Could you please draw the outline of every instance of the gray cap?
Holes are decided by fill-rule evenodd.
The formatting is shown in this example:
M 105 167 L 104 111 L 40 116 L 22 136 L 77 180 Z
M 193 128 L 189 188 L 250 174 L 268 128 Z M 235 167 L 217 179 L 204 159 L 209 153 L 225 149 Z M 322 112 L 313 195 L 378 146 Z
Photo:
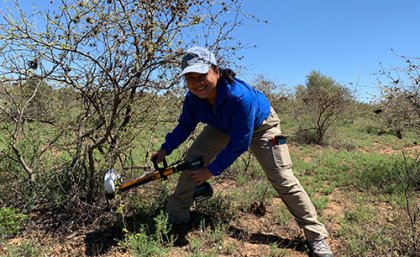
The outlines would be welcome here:
M 207 73 L 212 65 L 218 66 L 214 54 L 207 49 L 201 47 L 195 46 L 196 47 L 189 48 L 186 53 L 182 59 L 181 64 L 181 68 L 182 70 L 181 75 L 192 72 L 197 73 L 203 74 Z

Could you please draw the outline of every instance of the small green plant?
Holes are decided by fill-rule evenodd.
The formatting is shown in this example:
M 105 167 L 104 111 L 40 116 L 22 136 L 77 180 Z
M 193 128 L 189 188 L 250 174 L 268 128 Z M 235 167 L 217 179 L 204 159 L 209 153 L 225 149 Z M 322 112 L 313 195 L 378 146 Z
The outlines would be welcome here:
M 276 224 L 283 225 L 287 224 L 291 219 L 291 215 L 290 213 L 284 205 L 281 205 L 281 206 L 275 209 L 273 213 L 273 217 Z
M 208 245 L 213 245 L 216 251 L 219 251 L 223 249 L 223 242 L 226 229 L 226 227 L 227 225 L 220 223 L 213 228 L 208 235 Z
M 190 246 L 192 253 L 199 253 L 201 248 L 203 247 L 204 243 L 204 241 L 200 238 L 196 236 L 192 236 L 190 242 Z
M 23 257 L 21 256 L 30 257 L 36 257 L 43 256 L 42 253 L 43 252 L 40 246 L 35 244 L 32 242 L 28 240 L 24 240 L 18 245 L 11 245 L 9 244 L 5 246 L 6 255 L 4 256 L 11 257 Z
M 277 244 L 273 243 L 270 246 L 270 255 L 269 253 L 268 257 L 282 257 L 287 256 L 287 251 L 284 249 L 279 248 Z
M 329 201 L 328 197 L 326 196 L 322 196 L 320 197 L 314 197 L 313 200 L 312 200 L 315 207 L 318 212 L 322 212 L 326 207 Z
M 167 250 L 160 245 L 159 242 L 150 237 L 142 231 L 134 234 L 129 234 L 120 245 L 124 248 L 128 249 L 133 256 L 164 256 L 167 254 Z
M 127 249 L 135 256 L 167 256 L 172 246 L 174 241 L 173 237 L 169 235 L 170 228 L 167 222 L 167 217 L 162 211 L 158 216 L 154 218 L 155 225 L 153 233 L 151 234 L 148 233 L 148 229 L 144 226 L 141 227 L 139 232 L 131 234 L 128 234 L 124 240 L 120 242 L 120 246 Z
M 206 201 L 199 202 L 196 206 L 196 211 L 201 214 L 210 217 L 213 222 L 216 223 L 222 222 L 227 224 L 237 216 L 238 211 L 233 205 L 233 197 L 230 195 L 223 196 L 219 193 L 216 193 L 214 196 Z
M 162 244 L 163 245 L 172 245 L 174 241 L 174 237 L 170 235 L 171 226 L 168 223 L 168 217 L 162 210 L 159 215 L 153 219 L 155 223 L 154 236 L 155 240 Z
M 1 208 L 0 209 L 0 239 L 3 239 L 14 235 L 18 233 L 27 220 L 27 215 L 20 213 L 18 213 L 16 209 L 13 208 L 3 207 Z
M 266 206 L 269 201 L 270 203 L 272 198 L 276 193 L 273 187 L 265 180 L 254 182 L 252 186 L 250 186 L 249 190 L 244 191 L 240 190 L 234 192 L 234 196 L 235 202 L 238 206 L 237 208 L 242 211 L 246 213 L 253 213 L 257 215 L 264 215 Z
M 225 243 L 223 254 L 228 255 L 232 255 L 235 251 L 236 246 L 233 243 L 229 242 L 226 245 Z

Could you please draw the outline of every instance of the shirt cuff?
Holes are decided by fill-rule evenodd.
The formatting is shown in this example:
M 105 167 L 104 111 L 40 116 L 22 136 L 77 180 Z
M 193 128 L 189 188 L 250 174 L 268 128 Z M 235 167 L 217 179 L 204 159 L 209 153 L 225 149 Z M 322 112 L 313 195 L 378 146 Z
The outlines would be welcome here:
M 208 169 L 213 175 L 214 176 L 218 176 L 223 172 L 223 168 L 221 171 L 220 168 L 213 162 L 209 164 L 207 168 L 208 168 Z

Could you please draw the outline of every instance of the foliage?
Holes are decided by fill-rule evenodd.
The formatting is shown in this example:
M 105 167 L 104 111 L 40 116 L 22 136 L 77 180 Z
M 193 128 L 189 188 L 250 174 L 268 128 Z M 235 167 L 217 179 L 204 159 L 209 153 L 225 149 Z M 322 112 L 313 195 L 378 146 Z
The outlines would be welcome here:
M 170 227 L 167 222 L 167 216 L 161 212 L 158 216 L 154 218 L 154 233 L 150 235 L 146 227 L 142 227 L 139 232 L 133 234 L 129 234 L 121 243 L 120 241 L 120 246 L 130 249 L 130 250 L 134 256 L 167 256 L 170 247 L 173 243 L 174 238 L 170 234 Z
M 406 218 L 403 213 L 399 212 L 397 214 L 388 212 L 389 210 L 382 210 L 379 206 L 372 204 L 374 197 L 367 195 L 356 195 L 352 197 L 355 203 L 348 207 L 343 216 L 341 222 L 341 227 L 339 231 L 340 235 L 345 239 L 347 246 L 343 256 L 372 256 L 370 255 L 383 256 L 388 255 L 392 253 L 392 256 L 417 256 L 416 245 L 418 239 L 412 237 L 408 232 L 409 224 L 405 223 Z
M 291 219 L 292 221 L 292 217 L 290 213 L 287 208 L 283 205 L 282 205 L 278 207 L 277 207 L 273 213 L 273 218 L 276 224 L 283 225 L 287 224 Z
M 324 143 L 327 131 L 332 129 L 338 123 L 342 121 L 348 113 L 350 105 L 353 103 L 353 97 L 350 91 L 330 78 L 317 72 L 313 71 L 307 77 L 306 85 L 298 87 L 296 94 L 296 117 L 300 122 L 300 128 L 297 133 L 296 140 L 302 142 L 319 144 Z
M 382 99 L 377 105 L 377 114 L 378 118 L 382 123 L 385 130 L 389 130 L 399 138 L 402 138 L 404 133 L 408 131 L 415 131 L 417 134 L 420 130 L 420 71 L 419 58 L 412 58 L 401 56 L 400 58 L 404 61 L 405 67 L 401 68 L 392 68 L 388 69 L 383 67 L 378 74 L 382 92 Z M 385 80 L 385 82 L 381 82 L 381 80 Z
M 138 256 L 172 256 L 173 241 L 163 209 L 177 179 L 176 175 L 164 183 L 155 183 L 122 194 L 105 208 L 101 186 L 104 171 L 112 165 L 127 178 L 134 178 L 150 168 L 148 162 L 150 152 L 160 145 L 164 135 L 171 130 L 179 112 L 184 89 L 177 73 L 179 58 L 185 48 L 196 44 L 207 45 L 220 56 L 226 56 L 237 45 L 229 35 L 241 22 L 239 1 L 143 1 L 123 0 L 119 1 L 60 1 L 53 9 L 27 14 L 16 4 L 14 14 L 5 14 L 0 22 L 0 182 L 0 206 L 0 221 L 1 239 L 12 237 L 20 232 L 27 220 L 27 211 L 36 207 L 53 207 L 57 212 L 39 212 L 40 219 L 46 218 L 53 226 L 70 224 L 114 227 L 126 233 L 119 246 Z M 336 149 L 320 146 L 291 144 L 294 170 L 319 211 L 328 208 L 332 193 L 340 190 L 357 203 L 345 208 L 342 220 L 336 215 L 341 227 L 336 233 L 347 242 L 338 250 L 341 256 L 370 255 L 384 255 L 415 256 L 417 249 L 419 207 L 416 200 L 420 178 L 418 158 L 391 156 L 376 152 L 364 152 L 373 144 L 390 147 L 391 135 L 377 136 L 378 123 L 391 119 L 393 126 L 400 121 L 405 138 L 392 143 L 392 149 L 397 152 L 411 140 L 409 130 L 416 130 L 416 113 L 418 109 L 418 66 L 415 58 L 407 58 L 407 69 L 395 72 L 409 76 L 408 80 L 397 79 L 391 71 L 382 74 L 391 84 L 384 86 L 384 106 L 373 121 L 373 105 L 353 105 L 350 92 L 330 78 L 315 71 L 308 75 L 306 85 L 298 88 L 295 100 L 282 92 L 280 86 L 262 77 L 257 78 L 255 87 L 265 92 L 290 131 L 300 124 L 295 137 L 307 142 L 328 143 L 328 133 L 346 118 L 347 110 L 354 109 L 357 114 L 341 128 Z M 194 205 L 194 221 L 200 221 L 200 227 L 192 227 L 190 246 L 186 248 L 191 256 L 235 255 L 232 233 L 241 240 L 269 245 L 269 256 L 285 256 L 287 251 L 274 235 L 264 235 L 264 230 L 281 225 L 289 236 L 295 230 L 289 223 L 292 218 L 284 206 L 271 210 L 267 209 L 276 193 L 265 179 L 264 173 L 251 154 L 242 156 L 224 175 L 214 179 L 219 189 L 211 199 Z M 6 256 L 40 256 L 44 254 L 36 243 L 24 240 L 21 245 L 0 247 L 0 253 L 6 252 Z M 258 220 L 260 242 L 253 242 L 256 238 L 246 221 L 243 231 L 230 227 L 255 216 L 267 214 L 274 216 L 270 224 L 265 217 Z M 44 216 L 72 211 L 67 224 L 59 214 L 53 222 Z M 169 157 L 175 161 L 183 156 L 183 150 L 192 141 L 188 141 Z M 237 12 L 234 20 L 225 20 L 224 13 Z M 384 202 L 395 209 L 384 212 L 379 208 Z M 70 226 L 60 230 L 78 234 Z M 295 118 L 288 113 L 293 102 Z M 222 244 L 228 235 L 230 239 L 227 246 Z M 22 207 L 23 213 L 9 206 Z M 391 216 L 392 212 L 400 214 L 395 219 Z M 107 216 L 104 209 L 111 209 Z M 361 199 L 353 199 L 361 193 Z
M 234 57 L 240 48 L 230 35 L 246 16 L 242 16 L 239 1 L 235 0 L 218 2 L 199 0 L 157 1 L 93 1 L 74 0 L 70 1 L 50 1 L 50 7 L 44 10 L 32 9 L 32 13 L 26 13 L 17 1 L 2 13 L 0 24 L 0 135 L 0 152 L 2 159 L 19 167 L 11 171 L 16 173 L 17 183 L 29 185 L 23 198 L 32 202 L 28 207 L 42 203 L 57 204 L 67 203 L 71 206 L 83 206 L 89 208 L 102 203 L 102 180 L 104 171 L 110 167 L 115 167 L 119 170 L 127 170 L 140 165 L 148 167 L 149 154 L 160 145 L 162 135 L 169 130 L 165 126 L 176 121 L 180 107 L 179 96 L 186 91 L 178 74 L 178 62 L 184 50 L 193 45 L 209 46 L 219 57 Z M 138 135 L 147 140 L 134 142 Z M 141 149 L 142 157 L 134 156 Z M 1 166 L 0 173 L 8 172 Z M 226 19 L 227 13 L 235 19 Z M 223 64 L 235 58 L 226 58 Z M 39 199 L 35 194 L 48 197 Z M 55 191 L 49 192 L 52 187 Z
M 5 246 L 6 253 L 7 253 L 6 257 L 19 257 L 23 256 L 28 257 L 34 257 L 45 256 L 44 251 L 40 245 L 38 244 L 34 244 L 32 241 L 28 240 L 23 240 L 18 246 L 10 244 Z
M 196 207 L 196 211 L 202 215 L 207 217 L 210 219 L 211 223 L 216 224 L 222 222 L 227 223 L 232 220 L 237 216 L 239 212 L 237 208 L 235 208 L 232 197 L 226 195 L 226 196 L 216 193 L 213 197 L 205 201 L 199 203 Z
M 12 236 L 16 234 L 20 231 L 27 220 L 27 216 L 24 214 L 20 213 L 16 210 L 12 208 L 3 207 L 1 208 L 0 209 L 0 235 L 1 235 L 0 239 L 3 239 Z
M 368 190 L 374 192 L 384 193 L 388 194 L 399 193 L 399 194 L 403 193 L 402 183 L 405 176 L 406 169 L 409 170 L 411 180 L 403 182 L 413 190 L 420 182 L 420 174 L 418 171 L 420 162 L 412 159 L 404 160 L 401 156 L 396 156 L 392 158 L 386 157 L 376 154 L 371 154 L 371 155 L 363 157 L 357 165 L 355 171 L 352 175 L 351 181 L 363 190 Z

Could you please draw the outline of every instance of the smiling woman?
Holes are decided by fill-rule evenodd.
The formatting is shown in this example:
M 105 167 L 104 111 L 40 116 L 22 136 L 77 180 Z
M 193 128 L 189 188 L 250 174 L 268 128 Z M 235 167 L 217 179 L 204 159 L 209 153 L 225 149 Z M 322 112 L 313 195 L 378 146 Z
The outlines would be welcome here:
M 267 177 L 299 224 L 303 229 L 315 256 L 332 257 L 332 252 L 324 239 L 329 235 L 324 225 L 318 221 L 315 209 L 306 192 L 292 172 L 292 165 L 285 136 L 281 132 L 277 115 L 264 94 L 252 87 L 247 83 L 235 77 L 233 72 L 219 68 L 212 52 L 207 49 L 199 47 L 194 47 L 187 50 L 181 62 L 181 68 L 189 90 L 185 98 L 182 111 L 177 125 L 172 132 L 167 135 L 160 149 L 153 156 L 157 163 L 161 161 L 187 139 L 194 130 L 199 122 L 207 124 L 186 153 L 187 160 L 201 156 L 205 162 L 203 167 L 193 171 L 184 171 L 181 175 L 174 193 L 170 198 L 167 205 L 168 221 L 173 225 L 184 225 L 190 221 L 191 217 L 189 211 L 194 202 L 194 194 L 195 188 L 206 184 L 211 177 L 221 175 L 239 156 L 250 148 L 265 172 Z
M 182 71 L 181 75 L 184 75 L 189 91 L 198 97 L 202 99 L 206 99 L 209 104 L 214 105 L 216 100 L 216 88 L 218 81 L 220 77 L 219 70 L 216 59 L 213 53 L 204 49 L 200 47 L 193 47 L 188 50 L 181 63 L 181 67 Z
M 200 98 L 205 99 L 213 106 L 215 103 L 216 99 L 217 87 L 216 87 L 220 76 L 218 67 L 212 65 L 208 72 L 204 74 L 193 72 L 185 74 L 185 78 L 189 91 Z

